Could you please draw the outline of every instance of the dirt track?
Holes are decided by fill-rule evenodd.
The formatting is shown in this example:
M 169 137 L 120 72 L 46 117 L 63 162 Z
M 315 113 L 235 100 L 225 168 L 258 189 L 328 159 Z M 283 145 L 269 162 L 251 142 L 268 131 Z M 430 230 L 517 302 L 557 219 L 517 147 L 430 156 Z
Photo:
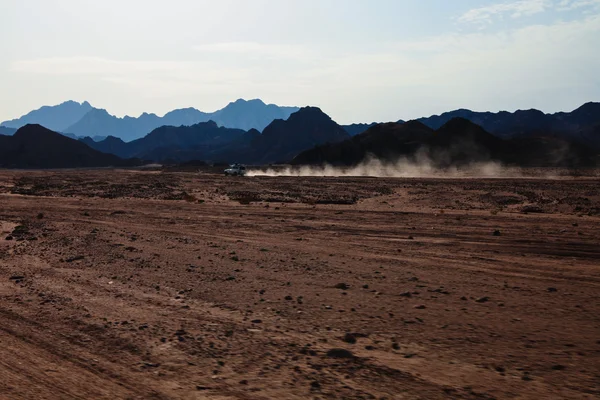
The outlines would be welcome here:
M 30 172 L 0 171 L 0 399 L 100 398 L 213 399 L 326 398 L 363 399 L 485 399 L 600 398 L 600 183 L 597 178 L 549 180 L 519 179 L 480 180 L 337 178 L 225 178 L 215 175 L 100 170 L 96 171 Z

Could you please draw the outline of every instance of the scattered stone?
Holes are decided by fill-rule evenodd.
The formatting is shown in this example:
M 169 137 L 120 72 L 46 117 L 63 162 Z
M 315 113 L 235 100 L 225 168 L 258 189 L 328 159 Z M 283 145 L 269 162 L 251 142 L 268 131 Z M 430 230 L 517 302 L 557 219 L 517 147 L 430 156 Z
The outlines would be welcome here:
M 493 232 L 493 236 L 501 236 L 501 234 L 500 230 L 496 230 Z
M 354 358 L 354 354 L 348 350 L 344 349 L 335 348 L 330 350 L 326 353 L 327 357 L 334 358 L 345 358 L 349 359 Z
M 426 306 L 424 305 L 417 305 L 419 306 L 415 306 L 414 308 L 420 310 L 426 309 Z
M 549 287 L 547 290 L 548 292 L 553 293 L 558 292 L 558 289 L 553 287 Z
M 343 290 L 347 290 L 351 287 L 348 284 L 344 283 L 339 283 L 335 285 L 336 290 L 337 289 Z
M 284 298 L 286 301 L 292 301 L 293 299 L 293 297 L 289 295 Z
M 13 236 L 10 235 L 5 238 L 6 241 L 10 241 L 14 239 Z
M 241 385 L 248 385 L 248 381 L 246 380 L 242 380 L 238 383 Z
M 405 297 L 410 298 L 412 297 L 412 293 L 410 292 L 403 292 L 405 293 L 401 293 L 400 296 L 401 297 Z
M 566 369 L 566 366 L 558 364 L 552 367 L 552 370 L 557 371 L 561 371 Z
M 197 385 L 195 390 L 202 391 L 210 390 L 210 388 L 206 386 Z
M 261 324 L 263 321 L 259 319 L 254 319 L 256 320 L 252 320 L 251 323 L 256 324 Z
M 20 281 L 24 279 L 25 279 L 25 277 L 20 275 L 12 275 L 14 276 L 10 276 L 9 280 Z
M 364 289 L 369 289 L 369 285 L 367 284 L 366 284 L 361 287 Z
M 347 343 L 351 344 L 355 344 L 357 341 L 357 339 L 355 335 L 351 333 L 346 333 L 343 338 L 342 340 Z
M 319 390 L 321 387 L 320 383 L 318 381 L 314 381 L 312 382 L 311 383 L 311 390 Z
M 489 301 L 490 300 L 489 297 L 481 297 L 475 300 L 477 301 L 475 302 L 480 303 L 485 303 Z
M 81 255 L 77 256 L 76 256 L 65 259 L 65 262 L 70 263 L 76 261 L 83 260 L 85 257 Z

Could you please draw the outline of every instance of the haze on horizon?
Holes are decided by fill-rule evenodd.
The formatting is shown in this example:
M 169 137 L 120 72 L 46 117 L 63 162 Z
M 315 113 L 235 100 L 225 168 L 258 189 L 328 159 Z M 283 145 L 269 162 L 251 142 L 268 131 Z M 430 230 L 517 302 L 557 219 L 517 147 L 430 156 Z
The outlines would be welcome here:
M 87 0 L 3 0 L 0 30 L 0 121 L 15 118 L 41 106 L 57 104 L 69 99 L 88 102 L 119 116 L 151 112 L 161 115 L 175 108 L 192 107 L 211 112 L 238 98 L 259 99 L 280 105 L 319 106 L 339 123 L 382 121 L 417 118 L 458 108 L 493 111 L 538 108 L 545 112 L 569 111 L 588 101 L 600 101 L 600 0 L 466 0 L 458 2 L 443 0 L 250 0 L 170 0 L 91 1 Z

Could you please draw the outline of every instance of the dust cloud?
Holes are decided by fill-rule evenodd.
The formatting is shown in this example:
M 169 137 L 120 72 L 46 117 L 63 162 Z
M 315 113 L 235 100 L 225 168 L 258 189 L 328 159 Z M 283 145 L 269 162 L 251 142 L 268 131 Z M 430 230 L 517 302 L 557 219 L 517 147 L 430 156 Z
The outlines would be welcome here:
M 401 159 L 394 162 L 385 162 L 374 158 L 370 158 L 355 166 L 349 167 L 341 167 L 328 165 L 318 166 L 300 166 L 276 167 L 260 170 L 248 170 L 248 176 L 260 176 L 281 177 L 285 176 L 300 177 L 383 177 L 416 178 L 436 177 L 441 178 L 476 177 L 485 178 L 515 178 L 522 177 L 521 168 L 507 167 L 497 162 L 492 161 L 471 163 L 466 165 L 441 168 L 424 156 L 416 160 Z

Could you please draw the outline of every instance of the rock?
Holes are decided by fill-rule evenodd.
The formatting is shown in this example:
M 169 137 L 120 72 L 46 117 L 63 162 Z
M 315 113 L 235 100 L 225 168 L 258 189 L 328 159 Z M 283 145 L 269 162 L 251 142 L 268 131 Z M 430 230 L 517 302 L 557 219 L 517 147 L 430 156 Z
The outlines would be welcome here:
M 490 300 L 489 297 L 481 297 L 475 300 L 477 301 L 475 302 L 480 303 L 485 303 L 489 301 Z
M 496 230 L 493 232 L 493 236 L 501 236 L 501 234 L 500 230 Z
M 206 386 L 198 385 L 196 386 L 196 390 L 201 391 L 203 391 L 210 390 L 210 388 Z
M 12 275 L 14 276 L 10 276 L 9 280 L 19 281 L 25 279 L 25 277 L 21 275 Z
M 526 205 L 521 208 L 521 212 L 524 213 L 543 213 L 543 209 L 540 207 L 536 205 Z
M 553 287 L 549 287 L 547 290 L 548 292 L 553 293 L 558 292 L 558 289 Z
M 410 292 L 403 292 L 405 293 L 401 293 L 400 296 L 401 297 L 405 297 L 410 298 L 412 297 L 412 293 Z
M 14 239 L 13 236 L 10 235 L 5 238 L 6 241 L 10 241 Z
M 81 255 L 77 256 L 76 256 L 69 258 L 65 259 L 65 262 L 70 263 L 76 261 L 83 260 L 85 257 Z
M 242 380 L 238 383 L 241 385 L 248 385 L 248 381 L 246 380 Z
M 287 295 L 284 299 L 288 301 L 292 301 L 293 299 L 293 297 L 288 295 L 288 297 Z
M 344 283 L 339 283 L 335 285 L 336 290 L 337 289 L 344 290 L 348 290 L 350 286 L 348 284 Z
M 552 367 L 552 370 L 557 371 L 561 371 L 566 369 L 566 366 L 558 364 Z
M 420 310 L 426 309 L 426 306 L 424 305 L 417 305 L 419 306 L 415 306 L 414 308 Z
M 364 289 L 369 289 L 369 285 L 367 284 L 366 284 L 361 287 Z
M 311 383 L 311 390 L 319 390 L 321 387 L 320 383 L 318 381 L 314 381 L 312 382 Z
M 343 358 L 350 359 L 354 358 L 354 357 L 353 353 L 348 350 L 344 349 L 335 348 L 330 350 L 326 353 L 327 357 L 334 358 Z
M 254 319 L 256 320 L 252 320 L 251 323 L 256 324 L 261 324 L 263 321 L 259 319 Z
M 355 344 L 357 341 L 357 339 L 355 335 L 351 333 L 346 333 L 343 338 L 342 340 L 347 343 L 351 344 Z

